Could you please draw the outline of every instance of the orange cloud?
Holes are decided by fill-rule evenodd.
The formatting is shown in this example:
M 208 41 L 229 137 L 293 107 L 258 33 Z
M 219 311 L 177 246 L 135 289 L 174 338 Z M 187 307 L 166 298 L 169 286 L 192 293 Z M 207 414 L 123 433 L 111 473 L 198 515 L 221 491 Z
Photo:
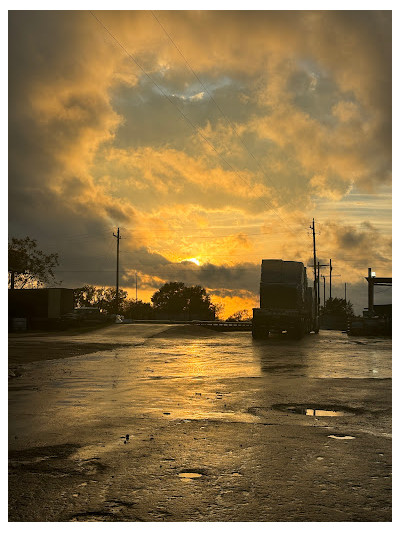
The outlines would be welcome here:
M 149 11 L 107 11 L 95 13 L 112 35 L 88 12 L 10 11 L 10 76 L 9 105 L 10 232 L 35 232 L 47 242 L 52 234 L 102 234 L 107 230 L 112 244 L 93 240 L 80 248 L 58 239 L 67 269 L 80 268 L 103 269 L 105 284 L 110 266 L 89 257 L 105 257 L 114 244 L 110 227 L 121 227 L 127 272 L 124 282 L 132 284 L 132 266 L 126 258 L 137 256 L 147 290 L 179 269 L 169 263 L 188 257 L 201 257 L 214 268 L 210 275 L 190 267 L 182 274 L 215 287 L 248 290 L 255 277 L 254 270 L 241 277 L 231 269 L 245 263 L 254 268 L 265 256 L 308 261 L 312 244 L 307 230 L 313 216 L 321 220 L 321 232 L 328 255 L 339 261 L 344 274 L 355 279 L 358 270 L 343 254 L 353 246 L 362 261 L 374 260 L 390 268 L 390 246 L 387 227 L 362 227 L 347 220 L 338 207 L 354 190 L 377 191 L 391 183 L 391 12 L 299 11 L 163 11 L 157 15 L 197 75 L 197 79 Z M 324 198 L 337 203 L 337 222 L 322 224 L 326 214 L 321 206 Z M 358 224 L 366 219 L 359 204 Z M 245 308 L 232 296 L 230 301 Z M 375 205 L 372 193 L 368 205 Z

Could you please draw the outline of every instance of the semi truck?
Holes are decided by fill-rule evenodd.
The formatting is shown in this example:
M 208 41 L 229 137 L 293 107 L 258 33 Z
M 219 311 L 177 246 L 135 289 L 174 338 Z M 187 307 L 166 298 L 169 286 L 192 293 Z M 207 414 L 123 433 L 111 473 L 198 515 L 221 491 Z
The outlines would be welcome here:
M 252 335 L 254 339 L 267 338 L 270 332 L 279 333 L 286 332 L 292 338 L 301 338 L 312 331 L 318 333 L 318 322 L 316 314 L 313 288 L 308 286 L 307 273 L 303 263 L 295 261 L 286 261 L 279 259 L 263 259 L 261 267 L 260 298 L 260 308 L 253 308 Z

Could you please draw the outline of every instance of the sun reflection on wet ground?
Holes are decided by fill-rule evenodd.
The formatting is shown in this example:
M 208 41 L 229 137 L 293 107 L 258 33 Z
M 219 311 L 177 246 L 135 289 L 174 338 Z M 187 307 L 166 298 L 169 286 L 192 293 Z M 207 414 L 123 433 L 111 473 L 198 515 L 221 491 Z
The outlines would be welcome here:
M 202 477 L 202 474 L 194 472 L 182 472 L 184 473 L 179 473 L 178 475 L 181 479 L 183 481 L 190 481 L 194 479 L 197 479 Z
M 263 514 L 273 495 L 273 518 L 281 517 L 282 501 L 299 497 L 299 504 L 291 518 L 296 521 L 308 517 L 327 520 L 341 507 L 334 520 L 352 519 L 354 507 L 358 509 L 357 520 L 367 517 L 355 496 L 353 485 L 360 487 L 360 471 L 366 488 L 371 479 L 389 490 L 391 412 L 390 407 L 390 341 L 383 338 L 357 345 L 339 332 L 322 332 L 295 343 L 282 336 L 254 343 L 249 332 L 185 337 L 157 336 L 137 341 L 133 334 L 135 326 L 115 328 L 121 335 L 121 345 L 111 350 L 26 365 L 20 377 L 10 380 L 10 447 L 12 451 L 13 495 L 25 502 L 27 493 L 33 502 L 38 492 L 22 477 L 28 469 L 49 495 L 48 501 L 31 504 L 33 512 L 40 503 L 42 514 L 56 505 L 70 521 L 114 521 L 121 515 L 135 521 L 137 517 L 150 521 L 168 518 L 193 519 L 186 513 L 202 504 L 197 520 L 269 519 Z M 327 496 L 320 510 L 308 515 L 310 508 L 326 491 Z M 382 512 L 378 502 L 372 518 L 387 517 L 390 511 Z M 368 494 L 381 497 L 383 488 L 368 487 Z M 188 500 L 178 510 L 175 497 Z M 70 480 L 77 476 L 77 484 L 68 493 Z M 250 506 L 243 515 L 238 507 L 239 503 Z M 60 476 L 65 476 L 63 491 L 60 496 Z M 126 347 L 129 334 L 136 340 Z M 343 488 L 343 479 L 353 483 Z M 315 485 L 315 479 L 321 479 L 321 487 Z M 154 501 L 161 504 L 154 510 Z
M 53 416 L 85 424 L 85 419 L 101 420 L 118 415 L 156 417 L 171 420 L 208 419 L 250 423 L 269 416 L 266 393 L 282 395 L 289 401 L 288 394 L 291 390 L 290 380 L 313 378 L 388 378 L 391 374 L 391 344 L 389 339 L 373 339 L 371 345 L 357 344 L 339 332 L 323 332 L 319 335 L 311 335 L 299 342 L 276 337 L 261 343 L 252 341 L 249 331 L 200 337 L 169 338 L 155 337 L 144 340 L 140 345 L 122 346 L 110 351 L 99 352 L 69 359 L 46 361 L 31 364 L 25 374 L 10 384 L 10 392 L 15 388 L 9 404 L 21 402 L 23 396 L 33 409 L 45 400 L 48 415 L 43 421 L 44 426 Z M 322 397 L 317 399 L 321 402 L 302 406 L 302 413 L 311 417 L 342 416 L 352 414 L 335 406 L 323 407 Z M 262 408 L 255 407 L 256 403 L 249 398 L 260 398 Z M 36 387 L 32 389 L 33 376 Z M 127 342 L 123 336 L 120 342 Z

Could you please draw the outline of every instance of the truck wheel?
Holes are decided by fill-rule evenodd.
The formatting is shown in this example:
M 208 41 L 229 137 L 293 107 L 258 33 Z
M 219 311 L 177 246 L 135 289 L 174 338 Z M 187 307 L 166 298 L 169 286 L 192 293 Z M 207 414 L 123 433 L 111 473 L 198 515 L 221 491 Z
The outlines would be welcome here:
M 287 330 L 288 336 L 291 338 L 295 339 L 299 339 L 303 338 L 305 331 L 305 326 L 304 319 L 301 318 L 292 325 L 292 327 Z
M 296 328 L 294 329 L 289 329 L 288 332 L 288 336 L 292 339 L 294 339 L 299 340 L 303 338 L 304 334 L 304 333 L 300 328 Z

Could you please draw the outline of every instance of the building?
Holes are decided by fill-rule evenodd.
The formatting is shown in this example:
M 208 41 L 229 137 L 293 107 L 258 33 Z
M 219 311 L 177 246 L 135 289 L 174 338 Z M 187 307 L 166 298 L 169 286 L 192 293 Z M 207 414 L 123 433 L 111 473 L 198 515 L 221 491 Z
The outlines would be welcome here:
M 74 290 L 65 288 L 44 288 L 40 289 L 13 289 L 8 291 L 8 307 L 9 329 L 13 330 L 18 329 L 29 329 L 37 327 L 55 324 L 57 320 L 63 315 L 73 311 L 74 307 Z

